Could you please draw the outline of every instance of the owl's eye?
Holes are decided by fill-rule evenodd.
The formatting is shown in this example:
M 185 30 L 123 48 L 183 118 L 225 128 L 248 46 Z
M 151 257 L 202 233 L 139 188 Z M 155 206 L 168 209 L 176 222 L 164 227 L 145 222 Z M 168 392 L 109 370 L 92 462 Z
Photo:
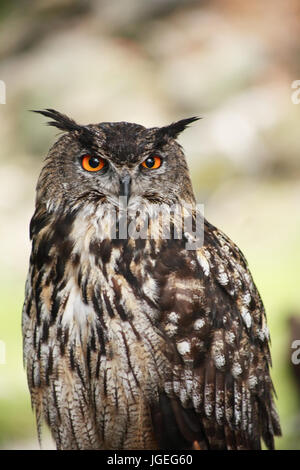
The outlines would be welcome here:
M 92 172 L 96 172 L 102 170 L 105 165 L 105 161 L 102 157 L 92 156 L 88 154 L 82 157 L 82 167 L 87 171 Z
M 162 162 L 162 158 L 156 155 L 155 156 L 151 156 L 142 162 L 142 166 L 148 169 L 156 169 L 160 167 Z

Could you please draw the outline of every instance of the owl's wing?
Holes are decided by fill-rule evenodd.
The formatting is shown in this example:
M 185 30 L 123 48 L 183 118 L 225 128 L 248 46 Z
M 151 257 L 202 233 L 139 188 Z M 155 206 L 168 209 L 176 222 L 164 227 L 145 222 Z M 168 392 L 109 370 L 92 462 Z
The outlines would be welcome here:
M 169 354 L 173 367 L 172 375 L 167 379 L 159 400 L 152 408 L 153 427 L 161 448 L 230 449 L 260 449 L 262 438 L 271 450 L 274 446 L 274 435 L 280 435 L 280 425 L 273 399 L 274 392 L 269 370 L 271 362 L 268 344 L 269 336 L 264 308 L 242 253 L 224 234 L 205 221 L 204 230 L 204 244 L 200 249 L 187 251 L 183 245 L 180 250 L 173 240 L 168 240 L 156 268 L 155 275 L 161 287 L 160 307 L 162 312 L 161 327 L 169 346 Z

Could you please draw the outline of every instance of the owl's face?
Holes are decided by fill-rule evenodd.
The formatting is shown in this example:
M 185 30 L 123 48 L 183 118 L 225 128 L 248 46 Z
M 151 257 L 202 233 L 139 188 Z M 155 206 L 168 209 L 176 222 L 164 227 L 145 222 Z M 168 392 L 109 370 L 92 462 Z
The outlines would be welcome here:
M 107 123 L 102 123 L 94 125 L 80 126 L 65 116 L 53 111 L 48 110 L 41 113 L 54 119 L 50 124 L 67 131 L 53 146 L 47 158 L 38 183 L 38 200 L 42 199 L 49 205 L 55 205 L 57 200 L 65 206 L 73 206 L 79 201 L 105 201 L 118 206 L 121 196 L 126 198 L 128 205 L 136 203 L 148 202 L 170 204 L 184 201 L 191 204 L 194 200 L 193 193 L 186 161 L 180 146 L 175 139 L 179 133 L 191 122 L 197 118 L 188 119 L 162 128 L 152 128 L 148 129 L 140 125 L 125 122 Z

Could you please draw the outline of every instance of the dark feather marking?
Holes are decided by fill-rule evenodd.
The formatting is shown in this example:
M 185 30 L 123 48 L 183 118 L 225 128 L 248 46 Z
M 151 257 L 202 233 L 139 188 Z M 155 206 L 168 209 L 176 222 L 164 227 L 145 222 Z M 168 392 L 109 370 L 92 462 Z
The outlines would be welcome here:
M 68 291 L 64 297 L 61 303 L 61 307 L 62 311 L 64 311 L 68 301 L 69 300 L 70 292 Z
M 41 318 L 41 307 L 40 296 L 42 289 L 42 280 L 44 273 L 43 271 L 40 271 L 37 278 L 35 285 L 35 296 L 36 312 L 36 316 L 38 327 L 40 324 Z
M 59 248 L 61 247 L 68 248 L 69 252 L 72 248 L 72 244 L 70 240 L 68 240 L 68 236 L 69 236 L 72 230 L 74 221 L 78 212 L 78 208 L 77 210 L 69 211 L 65 214 L 58 217 L 53 225 L 52 243 Z
M 107 312 L 112 319 L 115 315 L 110 303 L 110 302 L 105 292 L 103 292 L 103 297 L 105 304 Z
M 80 267 L 79 268 L 77 278 L 77 283 L 79 287 L 81 286 L 82 278 L 82 271 Z
M 64 356 L 65 352 L 65 349 L 68 342 L 69 336 L 69 330 L 68 328 L 64 328 L 63 332 L 63 336 L 61 341 L 60 342 L 60 351 L 62 356 Z
M 70 424 L 71 432 L 76 445 L 77 450 L 78 449 L 80 448 L 77 440 L 74 426 L 70 408 L 68 406 L 67 411 L 68 409 L 68 413 Z
M 37 333 L 38 327 L 37 322 L 34 327 L 33 341 L 33 345 L 35 350 L 37 349 Z
M 128 320 L 127 315 L 124 309 L 120 303 L 115 302 L 115 304 L 114 304 L 117 311 L 122 321 L 126 321 Z
M 75 365 L 74 356 L 73 347 L 71 344 L 69 354 L 70 363 L 70 366 L 71 370 L 75 371 Z
M 141 251 L 143 251 L 145 249 L 146 243 L 146 239 L 142 238 L 138 238 L 135 240 L 136 250 Z
M 54 289 L 51 298 L 52 296 L 52 305 L 50 315 L 50 326 L 54 324 L 60 307 L 60 304 L 61 300 L 59 295 L 57 295 L 57 293 L 56 289 Z
M 45 210 L 41 215 L 36 211 L 31 220 L 29 229 L 30 233 L 30 239 L 32 239 L 34 235 L 37 235 L 49 222 L 51 215 Z
M 140 284 L 140 283 L 136 277 L 137 276 L 134 276 L 129 267 L 130 263 L 127 264 L 124 259 L 122 259 L 118 261 L 116 269 L 116 272 L 123 275 L 126 280 L 133 288 L 138 289 Z
M 96 329 L 98 338 L 100 343 L 101 353 L 102 355 L 106 355 L 106 349 L 105 344 L 103 331 L 100 325 L 97 322 Z
M 73 253 L 72 260 L 73 267 L 77 267 L 79 265 L 80 261 L 80 257 L 79 253 L 75 253 L 74 255 Z
M 45 343 L 48 341 L 49 335 L 49 324 L 46 320 L 43 322 L 42 337 L 42 342 Z
M 100 366 L 101 358 L 101 353 L 99 352 L 97 356 L 96 370 L 95 372 L 97 380 L 99 377 Z
M 142 291 L 139 292 L 141 292 L 141 296 L 146 303 L 155 310 L 157 311 L 159 307 L 157 302 L 151 299 Z
M 97 240 L 92 240 L 90 243 L 89 247 L 90 253 L 94 255 L 96 263 L 98 264 L 99 259 L 102 258 L 101 246 L 101 242 L 100 242 Z M 103 259 L 102 260 L 104 263 Z
M 56 338 L 60 344 L 62 337 L 62 326 L 60 325 L 57 326 L 56 334 Z
M 128 321 L 132 329 L 132 330 L 134 333 L 137 340 L 138 341 L 142 340 L 141 339 L 141 337 L 139 333 L 136 329 L 132 320 L 133 319 L 128 319 Z
M 87 289 L 88 279 L 88 274 L 87 274 L 81 286 L 82 297 L 85 304 L 88 305 Z
M 26 308 L 26 313 L 29 318 L 30 318 L 31 313 L 32 301 L 32 296 L 30 296 L 27 303 Z
M 119 407 L 118 396 L 118 390 L 116 385 L 114 389 L 115 406 L 115 407 L 117 411 Z
M 82 374 L 82 372 L 80 368 L 80 366 L 76 360 L 75 365 L 76 371 L 81 381 L 83 388 L 86 389 L 86 385 L 87 385 Z
M 60 427 L 57 427 L 58 443 L 58 450 L 62 449 L 62 435 Z
M 101 307 L 99 303 L 96 295 L 94 291 L 92 295 L 92 300 L 93 306 L 97 315 L 97 316 L 101 318 L 103 316 L 103 312 Z
M 94 328 L 91 329 L 90 344 L 91 350 L 94 352 L 96 352 L 96 348 L 95 333 Z
M 121 331 L 121 333 L 123 341 L 125 348 L 127 360 L 129 368 L 131 371 L 135 381 L 138 387 L 140 386 L 139 382 L 134 371 L 131 361 L 130 356 L 130 352 L 126 339 L 126 337 L 123 331 Z
M 123 275 L 126 280 L 129 284 L 135 294 L 139 297 L 143 298 L 151 308 L 157 309 L 157 305 L 154 301 L 149 298 L 141 288 L 141 282 L 132 272 L 130 268 L 131 260 L 132 262 L 134 252 L 132 248 L 127 247 L 122 258 L 118 261 L 117 265 L 116 272 Z
M 50 377 L 53 371 L 53 351 L 51 347 L 49 348 L 48 359 L 46 371 L 46 385 L 49 386 L 50 382 Z
M 55 408 L 56 409 L 59 422 L 60 424 L 61 420 L 60 410 L 59 408 L 57 396 L 55 385 L 55 383 L 53 380 L 52 388 L 52 392 Z M 57 427 L 57 430 L 59 434 L 59 427 Z
M 62 279 L 64 275 L 65 269 L 65 259 L 60 256 L 58 256 L 56 261 L 55 270 L 55 276 L 53 280 L 53 283 L 56 287 Z
M 108 239 L 106 239 L 102 241 L 100 245 L 100 253 L 102 260 L 104 264 L 109 262 L 111 255 L 112 249 L 112 245 L 110 240 Z
M 51 425 L 50 414 L 49 408 L 47 408 L 46 413 L 45 419 L 47 424 L 50 428 Z M 45 416 L 45 413 L 44 414 Z
M 103 381 L 103 389 L 104 397 L 107 397 L 107 369 L 105 366 L 104 370 Z
M 52 267 L 50 271 L 48 273 L 44 282 L 44 286 L 47 287 L 49 287 L 51 283 L 52 284 L 54 276 L 55 276 L 55 265 L 52 265 Z
M 52 240 L 45 237 L 40 240 L 37 249 L 35 254 L 34 252 L 34 263 L 35 263 L 38 270 L 41 270 L 44 265 L 48 265 L 52 260 L 51 259 L 50 252 L 52 245 Z
M 127 319 L 127 315 L 124 309 L 120 303 L 121 295 L 121 291 L 120 287 L 115 278 L 112 278 L 112 283 L 114 288 L 115 296 L 114 306 L 116 309 L 121 319 L 121 320 L 126 321 Z
M 89 379 L 91 376 L 91 350 L 89 345 L 87 345 L 86 354 L 86 360 L 88 373 Z
M 37 384 L 35 383 L 34 374 L 35 363 L 33 362 L 32 366 L 31 367 L 31 371 L 30 375 L 31 381 L 31 387 L 32 389 L 36 387 Z M 33 403 L 31 400 L 31 405 L 33 409 Z
M 41 358 L 41 341 L 38 342 L 37 351 L 37 357 L 39 361 Z

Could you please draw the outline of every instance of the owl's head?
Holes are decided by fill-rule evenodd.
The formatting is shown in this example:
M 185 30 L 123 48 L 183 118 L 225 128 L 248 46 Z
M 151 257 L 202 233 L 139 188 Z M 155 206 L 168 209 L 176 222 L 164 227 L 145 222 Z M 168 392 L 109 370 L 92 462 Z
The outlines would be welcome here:
M 174 204 L 179 202 L 194 203 L 194 197 L 186 161 L 182 149 L 176 141 L 177 136 L 191 123 L 199 118 L 194 117 L 182 120 L 163 127 L 146 128 L 141 125 L 125 122 L 102 123 L 89 125 L 79 125 L 74 121 L 66 116 L 52 109 L 41 111 L 34 111 L 52 119 L 48 124 L 65 132 L 51 148 L 40 176 L 37 189 L 39 202 L 43 202 L 53 207 L 61 203 L 71 207 L 82 201 L 106 201 L 116 205 L 122 196 L 126 196 L 129 204 L 135 201 Z

